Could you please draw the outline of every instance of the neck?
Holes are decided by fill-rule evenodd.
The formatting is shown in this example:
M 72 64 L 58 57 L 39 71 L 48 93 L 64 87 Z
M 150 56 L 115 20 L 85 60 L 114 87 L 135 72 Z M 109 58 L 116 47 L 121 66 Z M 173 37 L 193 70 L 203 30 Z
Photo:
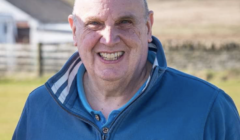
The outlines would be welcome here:
M 136 74 L 129 80 L 124 79 L 116 81 L 110 81 L 91 79 L 90 75 L 86 72 L 84 75 L 84 79 L 83 80 L 86 97 L 91 107 L 95 110 L 102 111 L 103 115 L 107 118 L 110 112 L 119 108 L 128 102 L 134 95 L 147 79 L 150 73 L 152 66 L 148 61 L 147 63 L 144 70 L 138 74 Z

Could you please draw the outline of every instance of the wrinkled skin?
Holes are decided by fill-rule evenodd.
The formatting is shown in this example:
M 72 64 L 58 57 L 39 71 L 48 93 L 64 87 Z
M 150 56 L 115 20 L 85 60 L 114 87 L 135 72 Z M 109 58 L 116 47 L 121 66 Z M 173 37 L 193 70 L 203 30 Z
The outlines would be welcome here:
M 147 62 L 148 42 L 151 41 L 152 32 L 151 32 L 153 20 L 153 13 L 149 12 L 146 18 L 146 14 L 143 0 L 76 0 L 74 14 L 69 16 L 69 20 L 73 33 L 74 45 L 77 46 L 80 56 L 86 68 L 87 72 L 84 77 L 84 83 L 88 85 L 86 92 L 101 92 L 107 96 L 114 94 L 126 94 L 133 95 L 141 85 L 147 78 L 151 68 L 151 64 Z M 116 52 L 123 52 L 123 56 L 119 59 L 115 61 L 108 61 L 103 59 L 99 54 L 102 53 L 114 53 Z

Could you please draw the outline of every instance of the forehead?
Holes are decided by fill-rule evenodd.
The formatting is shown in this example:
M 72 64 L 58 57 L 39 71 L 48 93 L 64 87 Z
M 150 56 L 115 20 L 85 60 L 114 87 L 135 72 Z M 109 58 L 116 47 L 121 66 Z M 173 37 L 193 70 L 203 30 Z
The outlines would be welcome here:
M 84 19 L 90 17 L 106 17 L 112 16 L 116 18 L 119 16 L 129 15 L 133 15 L 137 17 L 144 16 L 145 9 L 143 0 L 77 0 L 75 1 L 74 14 L 75 14 L 82 19 Z

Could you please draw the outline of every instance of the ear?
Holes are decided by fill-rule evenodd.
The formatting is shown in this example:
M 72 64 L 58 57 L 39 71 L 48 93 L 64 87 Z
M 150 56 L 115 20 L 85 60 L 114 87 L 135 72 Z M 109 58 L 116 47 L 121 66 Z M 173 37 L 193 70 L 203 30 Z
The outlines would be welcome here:
M 153 11 L 149 11 L 147 24 L 148 32 L 148 42 L 150 43 L 152 40 L 152 28 L 154 20 L 153 13 Z
M 74 44 L 74 46 L 77 46 L 76 31 L 76 27 L 73 15 L 69 15 L 68 17 L 68 21 L 71 27 L 72 31 L 73 38 Z

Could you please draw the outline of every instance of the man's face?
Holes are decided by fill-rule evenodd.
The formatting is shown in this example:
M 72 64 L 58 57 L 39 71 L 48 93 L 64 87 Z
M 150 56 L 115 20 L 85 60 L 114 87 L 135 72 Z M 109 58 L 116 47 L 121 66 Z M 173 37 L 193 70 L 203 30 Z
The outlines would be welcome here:
M 151 11 L 147 18 L 143 0 L 77 0 L 75 4 L 75 17 L 73 22 L 73 16 L 69 16 L 69 22 L 72 28 L 73 32 L 74 43 L 77 49 L 89 75 L 93 77 L 109 81 L 119 80 L 123 78 L 128 79 L 137 74 L 141 73 L 145 69 L 148 50 L 148 44 L 151 40 L 151 30 L 153 19 L 153 15 Z

